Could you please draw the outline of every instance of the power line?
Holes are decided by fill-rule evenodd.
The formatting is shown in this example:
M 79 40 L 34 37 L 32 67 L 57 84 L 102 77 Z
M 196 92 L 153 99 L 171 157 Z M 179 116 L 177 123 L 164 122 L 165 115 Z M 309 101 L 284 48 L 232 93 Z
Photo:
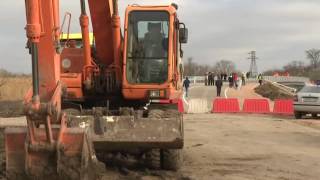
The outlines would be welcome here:
M 250 76 L 253 77 L 257 77 L 258 75 L 258 69 L 256 61 L 258 58 L 256 55 L 256 51 L 252 51 L 248 54 L 251 56 L 247 59 L 250 59 L 251 61 L 249 72 L 250 72 Z

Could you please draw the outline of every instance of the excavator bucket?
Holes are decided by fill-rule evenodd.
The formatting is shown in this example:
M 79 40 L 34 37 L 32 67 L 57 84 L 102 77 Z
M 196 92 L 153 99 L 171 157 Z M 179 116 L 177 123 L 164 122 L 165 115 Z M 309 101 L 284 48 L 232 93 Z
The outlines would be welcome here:
M 165 114 L 165 117 L 139 117 L 132 115 L 106 116 L 101 115 L 95 116 L 74 116 L 72 121 L 76 121 L 87 125 L 89 130 L 88 132 L 93 143 L 94 147 L 97 152 L 114 151 L 122 151 L 128 149 L 179 149 L 183 148 L 183 120 L 181 114 L 177 112 L 176 115 Z
M 21 179 L 26 176 L 25 171 L 25 142 L 27 134 L 27 129 L 25 128 L 6 128 L 5 131 L 5 143 L 6 163 L 6 175 L 8 179 Z
M 57 169 L 60 177 L 68 177 L 71 179 L 84 179 L 82 180 L 91 179 L 95 179 L 92 177 L 96 174 L 89 174 L 89 169 L 92 169 L 93 161 L 95 160 L 91 159 L 94 153 L 93 151 L 92 144 L 86 133 L 84 129 L 76 128 L 69 128 L 65 134 L 64 132 L 59 145 L 58 152 Z
M 181 123 L 175 119 L 136 119 L 133 117 L 127 116 L 120 116 L 116 117 L 103 117 L 104 121 L 106 121 L 105 127 L 106 131 L 101 134 L 91 131 L 91 135 L 94 145 L 94 146 L 97 151 L 104 150 L 121 150 L 133 148 L 150 149 L 158 148 L 159 149 L 178 149 L 183 147 L 183 136 Z
M 6 175 L 8 179 L 26 179 L 27 177 L 31 179 L 87 179 L 91 179 L 88 173 L 88 169 L 90 165 L 90 158 L 92 157 L 90 149 L 91 144 L 84 130 L 79 128 L 73 128 L 62 130 L 59 128 L 53 128 L 53 136 L 57 143 L 51 146 L 39 143 L 40 144 L 33 144 L 28 143 L 29 139 L 26 128 L 7 128 L 5 131 L 6 164 Z M 45 129 L 37 128 L 37 139 L 45 139 Z

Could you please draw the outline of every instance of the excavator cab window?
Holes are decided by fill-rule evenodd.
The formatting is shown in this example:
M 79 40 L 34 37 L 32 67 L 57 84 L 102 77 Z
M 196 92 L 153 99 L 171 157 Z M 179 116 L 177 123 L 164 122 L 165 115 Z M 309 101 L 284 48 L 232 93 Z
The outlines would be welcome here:
M 134 11 L 129 14 L 128 28 L 127 59 L 127 79 L 130 83 L 137 84 L 144 84 L 148 83 L 161 84 L 167 80 L 168 76 L 168 60 L 169 28 L 169 16 L 168 12 L 162 11 Z

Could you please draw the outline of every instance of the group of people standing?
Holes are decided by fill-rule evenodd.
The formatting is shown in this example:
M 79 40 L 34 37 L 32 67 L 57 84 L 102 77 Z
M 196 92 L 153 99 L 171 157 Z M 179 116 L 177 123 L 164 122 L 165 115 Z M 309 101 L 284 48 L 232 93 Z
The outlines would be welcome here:
M 221 95 L 221 89 L 223 85 L 223 81 L 227 79 L 227 74 L 221 74 L 215 75 L 215 74 L 211 72 L 207 72 L 209 73 L 206 73 L 205 80 L 205 85 L 208 86 L 216 86 L 217 90 L 217 96 L 220 97 Z
M 228 76 L 227 74 L 217 74 L 217 75 L 212 72 L 208 72 L 207 74 L 206 72 L 205 79 L 205 85 L 208 86 L 214 86 L 217 79 L 218 81 L 219 79 L 219 77 L 222 81 L 226 81 Z
M 217 89 L 217 96 L 220 97 L 221 95 L 221 91 L 223 84 L 223 80 L 222 76 L 217 75 L 219 76 L 216 77 L 218 79 L 215 79 L 215 77 L 211 77 L 213 78 L 211 79 L 210 77 L 210 81 L 208 81 L 207 80 L 206 85 L 213 86 L 215 85 Z M 185 77 L 185 80 L 183 82 L 183 86 L 185 90 L 185 96 L 188 97 L 188 92 L 190 85 L 190 81 L 188 77 Z
M 228 81 L 229 83 L 229 87 L 233 87 L 237 88 L 240 86 L 238 85 L 243 86 L 246 84 L 247 74 L 243 73 L 239 76 L 238 73 L 232 73 L 228 76 L 227 74 L 223 74 L 215 75 L 215 74 L 211 72 L 207 72 L 205 78 L 205 85 L 208 86 L 214 86 L 216 81 L 219 80 L 224 81 Z
M 246 74 L 242 73 L 239 78 L 239 75 L 236 73 L 232 73 L 228 78 L 229 85 L 230 89 L 231 87 L 238 88 L 239 86 L 242 87 L 240 86 L 245 86 L 246 84 Z
M 239 77 L 238 73 L 232 73 L 228 76 L 227 74 L 223 74 L 215 75 L 215 74 L 211 72 L 207 72 L 205 78 L 205 86 L 216 86 L 217 90 L 217 96 L 220 97 L 221 95 L 221 91 L 223 84 L 224 81 L 228 81 L 229 83 L 229 87 L 231 88 L 233 87 L 237 89 L 237 88 L 241 88 L 241 86 L 245 86 L 246 85 L 246 81 L 250 74 L 248 73 L 242 73 Z M 190 84 L 190 80 L 186 77 L 183 83 L 183 87 L 185 88 L 186 96 L 187 98 L 188 96 L 188 91 Z M 257 78 L 260 85 L 262 85 L 263 81 L 263 77 L 262 74 L 259 74 Z

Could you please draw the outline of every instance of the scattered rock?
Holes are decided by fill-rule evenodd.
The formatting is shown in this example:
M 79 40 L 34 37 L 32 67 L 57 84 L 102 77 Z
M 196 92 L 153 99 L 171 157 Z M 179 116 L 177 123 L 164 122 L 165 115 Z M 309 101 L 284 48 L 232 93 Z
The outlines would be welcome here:
M 197 147 L 205 145 L 203 144 L 196 144 L 191 147 Z

